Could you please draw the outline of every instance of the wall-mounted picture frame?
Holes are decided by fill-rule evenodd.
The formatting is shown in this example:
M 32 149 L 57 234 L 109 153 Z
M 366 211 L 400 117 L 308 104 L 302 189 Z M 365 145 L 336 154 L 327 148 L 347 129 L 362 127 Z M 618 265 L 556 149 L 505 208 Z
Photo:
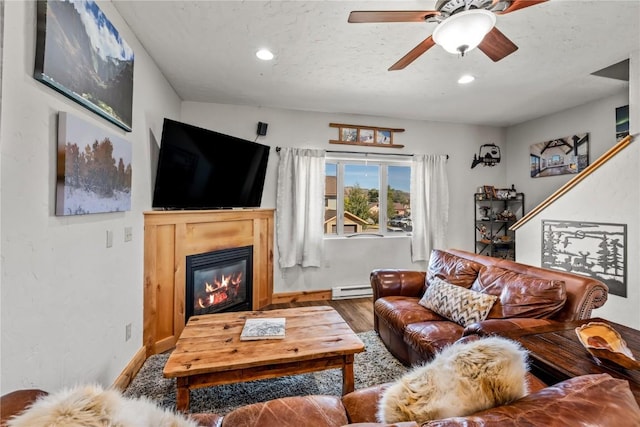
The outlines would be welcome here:
M 132 131 L 132 115 L 134 52 L 94 1 L 43 0 L 37 2 L 37 27 L 34 78 L 118 126 L 126 131 Z
M 616 142 L 620 141 L 629 135 L 629 105 L 624 105 L 626 106 L 617 107 L 615 112 L 616 118 Z
M 358 140 L 359 142 L 364 143 L 372 143 L 375 141 L 374 138 L 374 130 L 372 129 L 359 129 Z
M 357 145 L 362 146 L 369 146 L 391 148 L 402 148 L 405 146 L 393 143 L 394 133 L 404 132 L 404 129 L 383 127 L 370 126 L 335 123 L 329 123 L 329 127 L 338 128 L 338 140 L 329 140 L 329 144 Z
M 627 224 L 602 223 L 578 221 L 542 220 L 542 241 L 541 266 L 545 268 L 569 272 L 580 275 L 592 277 L 605 283 L 609 288 L 609 294 L 627 298 Z
M 127 211 L 131 209 L 132 159 L 132 148 L 131 143 L 116 135 L 66 112 L 58 112 L 58 131 L 56 189 L 56 215 L 62 216 Z
M 376 135 L 375 140 L 377 144 L 392 144 L 393 142 L 393 133 L 389 130 L 385 130 L 379 129 L 381 130 L 376 130 Z
M 340 134 L 340 139 L 341 141 L 352 142 L 356 142 L 358 137 L 358 129 L 354 128 L 342 128 Z
M 582 133 L 533 144 L 530 147 L 530 177 L 535 178 L 568 174 L 577 174 L 586 168 L 589 164 L 589 133 Z

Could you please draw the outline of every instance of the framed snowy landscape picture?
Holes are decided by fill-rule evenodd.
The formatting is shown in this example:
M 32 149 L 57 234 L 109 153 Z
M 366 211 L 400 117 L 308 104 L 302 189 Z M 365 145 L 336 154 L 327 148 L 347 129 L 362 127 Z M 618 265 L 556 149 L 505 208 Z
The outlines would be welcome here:
M 80 215 L 98 213 L 127 211 L 131 209 L 132 148 L 130 143 L 122 138 L 66 112 L 59 112 L 58 118 L 57 170 L 56 183 L 56 215 Z

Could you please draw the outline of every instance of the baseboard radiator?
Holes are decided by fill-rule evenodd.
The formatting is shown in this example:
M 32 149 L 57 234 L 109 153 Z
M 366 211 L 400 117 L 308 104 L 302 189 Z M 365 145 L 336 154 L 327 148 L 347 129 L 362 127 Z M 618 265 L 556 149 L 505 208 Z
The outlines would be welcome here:
M 372 289 L 370 285 L 354 285 L 350 286 L 341 286 L 332 288 L 332 300 L 367 297 L 373 295 Z

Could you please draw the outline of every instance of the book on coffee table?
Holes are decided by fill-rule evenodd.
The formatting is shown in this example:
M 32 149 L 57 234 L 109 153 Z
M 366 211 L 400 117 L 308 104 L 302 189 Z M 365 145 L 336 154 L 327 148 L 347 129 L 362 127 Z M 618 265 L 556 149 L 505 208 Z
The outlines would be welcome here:
M 269 339 L 283 339 L 285 336 L 285 318 L 257 318 L 253 319 L 246 319 L 240 338 L 241 341 Z

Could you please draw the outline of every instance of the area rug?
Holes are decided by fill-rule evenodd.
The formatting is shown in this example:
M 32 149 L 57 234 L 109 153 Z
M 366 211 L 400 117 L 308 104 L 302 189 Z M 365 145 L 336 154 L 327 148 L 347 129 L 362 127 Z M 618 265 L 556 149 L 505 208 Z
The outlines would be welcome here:
M 210 412 L 225 414 L 238 407 L 244 405 L 283 397 L 318 394 L 341 396 L 342 374 L 339 368 L 317 372 L 265 380 L 258 380 L 249 382 L 195 389 L 191 391 L 190 412 Z M 365 345 L 365 351 L 355 355 L 354 366 L 355 388 L 358 389 L 395 380 L 406 372 L 407 368 L 390 354 L 373 330 L 357 334 Z M 131 383 L 124 392 L 125 396 L 135 397 L 146 396 L 165 408 L 175 409 L 175 397 L 176 392 L 175 379 L 163 378 L 162 371 L 170 352 L 149 357 Z

